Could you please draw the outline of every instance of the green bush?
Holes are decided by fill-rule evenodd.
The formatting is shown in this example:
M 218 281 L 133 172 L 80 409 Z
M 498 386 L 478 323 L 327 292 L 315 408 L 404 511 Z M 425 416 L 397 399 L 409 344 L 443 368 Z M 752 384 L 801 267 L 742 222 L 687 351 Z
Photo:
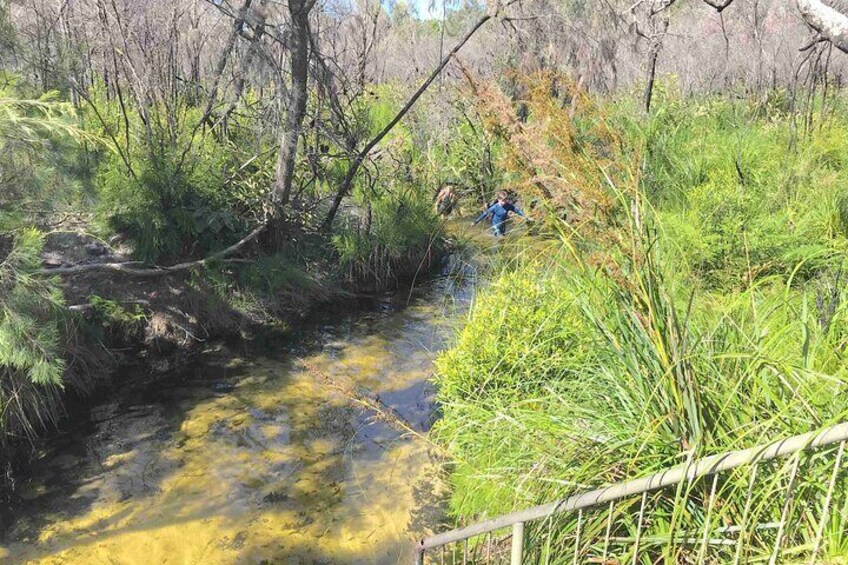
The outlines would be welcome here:
M 57 392 L 62 386 L 62 378 L 65 367 L 62 343 L 62 332 L 64 298 L 56 280 L 39 275 L 44 236 L 36 230 L 28 229 L 19 232 L 15 237 L 7 254 L 0 262 L 0 444 L 4 444 L 11 435 L 22 435 L 30 438 L 58 417 L 59 406 Z
M 98 209 L 112 231 L 128 234 L 134 244 L 134 254 L 138 259 L 151 262 L 176 259 L 188 256 L 199 256 L 224 247 L 244 233 L 245 225 L 234 212 L 223 188 L 224 170 L 221 162 L 213 153 L 187 168 L 179 165 L 180 153 L 174 149 L 146 160 L 138 158 L 134 167 L 135 176 L 129 174 L 120 159 L 113 154 L 103 161 L 98 176 Z
M 347 218 L 346 223 L 332 239 L 333 246 L 347 280 L 356 285 L 364 284 L 379 287 L 391 286 L 400 280 L 411 277 L 437 255 L 441 245 L 440 225 L 429 198 L 411 187 L 396 184 L 392 189 L 373 194 L 359 196 L 361 202 L 358 216 Z
M 106 233 L 119 232 L 130 236 L 136 258 L 149 262 L 175 261 L 187 257 L 202 256 L 232 244 L 247 232 L 246 218 L 257 215 L 270 187 L 269 171 L 273 166 L 268 152 L 259 151 L 249 160 L 254 149 L 241 141 L 238 133 L 233 133 L 233 141 L 217 138 L 202 128 L 194 128 L 203 111 L 182 100 L 175 125 L 165 118 L 165 114 L 175 110 L 154 105 L 144 108 L 154 125 L 147 127 L 132 107 L 125 119 L 121 106 L 103 95 L 100 88 L 94 88 L 90 95 L 99 112 L 88 109 L 83 115 L 86 128 L 111 142 L 101 160 L 95 179 L 97 216 Z
M 79 209 L 81 190 L 88 177 L 85 164 L 81 159 L 83 153 L 76 143 L 83 139 L 95 139 L 76 127 L 75 113 L 71 105 L 59 100 L 57 93 L 49 92 L 35 99 L 22 98 L 13 87 L 0 87 L 0 231 L 11 232 L 41 220 L 55 210 L 74 205 Z
M 476 300 L 468 323 L 460 334 L 455 346 L 439 357 L 439 374 L 451 376 L 440 380 L 440 394 L 446 397 L 484 398 L 490 395 L 509 397 L 534 394 L 548 382 L 573 378 L 593 361 L 592 333 L 573 306 L 578 299 L 577 289 L 569 286 L 569 279 L 552 276 L 528 277 L 528 273 L 542 266 L 532 264 L 514 272 L 505 272 Z M 549 300 L 554 295 L 558 300 Z
M 360 174 L 360 179 L 352 192 L 353 210 L 342 218 L 332 240 L 332 246 L 344 279 L 354 286 L 375 289 L 387 288 L 415 275 L 422 267 L 427 268 L 441 247 L 440 224 L 432 205 L 434 193 L 424 180 L 423 168 L 419 166 L 424 157 L 420 143 L 405 126 L 396 126 L 382 143 L 388 153 L 376 161 L 379 171 L 378 176 Z M 374 136 L 396 115 L 398 92 L 391 87 L 381 87 L 356 105 L 355 120 L 363 135 Z M 346 171 L 345 162 L 337 162 L 326 169 L 330 187 L 339 181 Z
M 491 516 L 663 469 L 694 457 L 761 444 L 788 435 L 809 431 L 848 418 L 848 367 L 839 347 L 844 331 L 837 320 L 825 331 L 816 319 L 814 295 L 764 283 L 736 296 L 708 294 L 675 296 L 667 268 L 648 261 L 623 282 L 572 261 L 559 260 L 543 271 L 538 264 L 527 264 L 503 275 L 477 300 L 454 346 L 437 360 L 438 399 L 443 413 L 434 430 L 435 437 L 451 454 L 452 509 L 459 517 Z M 738 515 L 744 505 L 745 480 L 728 483 L 717 507 L 728 516 Z M 770 521 L 784 502 L 764 486 L 756 494 L 757 521 Z M 554 527 L 558 543 L 564 544 L 577 516 L 563 516 Z M 803 483 L 810 486 L 825 484 L 829 470 L 823 467 L 808 470 Z M 676 508 L 674 491 L 658 504 Z M 842 320 L 848 309 L 840 300 L 835 319 Z M 837 500 L 846 501 L 848 489 L 840 487 Z M 696 492 L 689 503 L 703 509 Z M 697 525 L 704 515 L 696 512 L 690 519 Z M 807 541 L 797 536 L 791 542 L 801 545 Z
M 411 129 L 421 139 L 415 139 L 415 151 L 411 165 L 416 181 L 430 187 L 434 195 L 438 189 L 448 183 L 455 184 L 460 194 L 467 196 L 472 207 L 477 205 L 479 200 L 488 200 L 495 191 L 504 187 L 505 173 L 496 166 L 501 140 L 487 133 L 470 100 L 458 99 L 454 108 L 447 109 L 424 105 L 413 112 Z M 432 116 L 434 112 L 448 112 L 442 118 L 448 122 L 443 131 L 433 131 Z

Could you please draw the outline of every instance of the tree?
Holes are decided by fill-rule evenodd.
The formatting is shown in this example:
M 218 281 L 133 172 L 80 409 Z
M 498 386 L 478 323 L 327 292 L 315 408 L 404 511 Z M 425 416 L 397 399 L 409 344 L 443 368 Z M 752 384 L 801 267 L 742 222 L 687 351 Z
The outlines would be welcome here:
M 455 57 L 472 36 L 488 21 L 498 14 L 501 9 L 517 1 L 512 0 L 501 7 L 497 3 L 493 3 L 488 12 L 477 20 L 476 22 L 441 61 L 388 124 L 357 153 L 336 193 L 323 225 L 324 231 L 330 231 L 343 198 L 349 194 L 358 171 L 369 154 L 382 140 L 403 118 L 440 74 L 451 59 Z
M 8 91 L 0 90 L 0 211 L 0 301 L 0 449 L 5 445 L 11 433 L 32 439 L 48 422 L 55 421 L 59 414 L 58 393 L 65 367 L 60 328 L 64 297 L 55 278 L 37 276 L 41 266 L 41 252 L 44 242 L 43 234 L 14 217 L 14 212 L 29 200 L 37 200 L 40 195 L 22 194 L 17 190 L 17 179 L 4 177 L 10 171 L 3 161 L 9 160 L 11 165 L 22 159 L 36 158 L 48 137 L 67 136 L 78 139 L 85 136 L 66 119 L 73 112 L 69 104 L 58 102 L 56 93 L 49 93 L 36 100 L 21 99 Z
M 289 0 L 288 7 L 291 20 L 290 53 L 291 88 L 289 92 L 285 122 L 280 138 L 280 147 L 274 185 L 272 191 L 272 205 L 278 218 L 282 217 L 284 208 L 288 203 L 291 194 L 298 144 L 307 105 L 310 36 L 309 15 L 315 4 L 315 0 Z

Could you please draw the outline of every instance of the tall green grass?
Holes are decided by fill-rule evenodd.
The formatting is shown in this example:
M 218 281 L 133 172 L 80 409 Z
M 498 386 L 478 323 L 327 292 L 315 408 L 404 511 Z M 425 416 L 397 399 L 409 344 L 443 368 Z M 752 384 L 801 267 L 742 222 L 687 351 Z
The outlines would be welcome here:
M 390 288 L 421 273 L 426 272 L 436 261 L 444 247 L 441 222 L 436 216 L 427 194 L 420 189 L 401 185 L 395 185 L 394 190 L 378 195 L 370 195 L 363 200 L 358 214 L 349 216 L 346 225 L 332 239 L 333 247 L 337 255 L 343 278 L 353 287 L 371 289 Z
M 453 510 L 460 516 L 493 515 L 674 466 L 694 457 L 755 445 L 841 421 L 848 417 L 846 366 L 841 349 L 843 329 L 840 321 L 823 330 L 815 313 L 815 296 L 809 292 L 795 292 L 770 280 L 732 297 L 670 295 L 664 267 L 650 260 L 628 274 L 632 285 L 622 286 L 572 257 L 559 255 L 554 263 L 533 261 L 499 277 L 476 305 L 455 347 L 438 360 L 439 397 L 444 413 L 434 432 L 455 457 L 451 477 L 454 487 Z M 758 494 L 761 515 L 773 518 L 783 499 L 775 496 L 773 507 L 765 503 L 775 490 L 764 487 Z M 741 511 L 745 485 L 743 480 L 722 503 L 723 512 Z M 826 484 L 827 466 L 807 478 L 813 484 Z M 847 312 L 841 301 L 833 317 L 841 321 Z M 569 518 L 560 526 L 567 532 Z M 847 490 L 838 493 L 844 503 Z
M 837 117 L 806 137 L 798 139 L 790 117 L 746 101 L 711 98 L 701 101 L 668 100 L 647 123 L 621 107 L 613 116 L 632 147 L 638 147 L 643 156 L 641 189 L 655 209 L 669 241 L 676 245 L 685 264 L 680 264 L 705 284 L 726 288 L 747 286 L 754 278 L 790 272 L 800 264 L 804 274 L 813 275 L 823 266 L 821 261 L 831 253 L 845 251 L 845 200 L 848 193 L 848 132 Z M 848 110 L 840 103 L 840 115 L 848 115 Z
M 844 129 L 837 124 L 814 135 L 799 152 L 787 151 L 788 120 L 773 116 L 763 118 L 753 108 L 710 101 L 673 106 L 649 123 L 639 123 L 624 110 L 614 117 L 625 130 L 634 155 L 641 155 L 642 178 L 634 193 L 644 197 L 636 221 L 630 205 L 621 205 L 616 229 L 618 245 L 591 254 L 568 233 L 542 254 L 517 260 L 480 293 L 452 348 L 437 359 L 437 380 L 443 415 L 433 432 L 451 455 L 452 511 L 463 518 L 490 516 L 678 465 L 696 457 L 753 446 L 848 419 L 848 365 L 845 358 L 846 292 L 841 284 L 845 239 L 839 227 Z M 706 484 L 652 495 L 650 536 L 676 540 L 674 531 L 699 531 L 705 516 Z M 788 552 L 809 548 L 830 468 L 821 458 L 803 459 L 800 488 L 808 510 L 796 512 L 784 546 Z M 750 524 L 779 520 L 790 462 L 770 464 L 755 487 Z M 742 470 L 721 479 L 713 525 L 738 524 L 746 499 L 748 476 Z M 841 525 L 848 519 L 848 483 L 842 478 L 836 491 L 834 518 L 826 536 L 829 554 L 839 554 L 846 545 Z M 698 548 L 675 543 L 658 545 L 645 552 L 642 562 L 690 562 Z M 566 514 L 553 525 L 553 548 L 567 548 L 577 518 Z M 615 533 L 632 536 L 638 499 L 621 504 Z M 775 531 L 752 532 L 749 544 L 752 555 L 769 554 Z M 587 516 L 586 531 L 602 532 L 604 515 Z M 725 562 L 734 556 L 717 549 L 708 562 Z M 544 545 L 548 531 L 531 532 Z M 617 557 L 631 559 L 623 545 Z

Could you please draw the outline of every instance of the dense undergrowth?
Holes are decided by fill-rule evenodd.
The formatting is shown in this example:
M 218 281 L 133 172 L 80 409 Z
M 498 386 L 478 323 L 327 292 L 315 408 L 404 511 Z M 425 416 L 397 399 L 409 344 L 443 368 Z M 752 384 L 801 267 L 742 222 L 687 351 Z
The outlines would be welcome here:
M 667 95 L 647 120 L 627 103 L 580 105 L 570 120 L 567 105 L 551 104 L 551 89 L 529 89 L 530 106 L 541 108 L 508 134 L 542 133 L 532 160 L 533 170 L 512 166 L 515 177 L 535 185 L 547 204 L 549 236 L 544 251 L 517 255 L 478 297 L 453 347 L 439 358 L 437 376 L 443 413 L 434 435 L 451 453 L 452 510 L 461 518 L 490 516 L 681 464 L 694 457 L 766 443 L 780 437 L 815 430 L 848 418 L 848 363 L 845 356 L 846 294 L 844 288 L 846 158 L 848 147 L 844 104 L 837 100 L 834 117 L 809 132 L 796 132 L 792 116 L 779 105 L 722 97 L 684 100 Z M 673 540 L 702 530 L 709 484 L 704 480 L 687 489 L 652 495 L 646 539 Z M 779 522 L 790 465 L 788 461 L 765 468 L 755 490 L 749 523 Z M 570 563 L 577 517 L 572 514 L 530 529 L 539 560 L 548 548 Z M 736 472 L 719 484 L 712 525 L 737 524 L 745 506 L 748 474 Z M 803 461 L 798 490 L 808 510 L 821 507 L 831 467 L 812 457 Z M 844 555 L 848 481 L 840 478 L 825 538 L 829 557 Z M 818 512 L 798 509 L 790 520 L 784 545 L 788 553 L 811 548 Z M 697 544 L 649 544 L 640 562 L 688 562 L 696 556 Z M 633 538 L 639 498 L 621 503 L 614 535 Z M 752 533 L 750 556 L 770 554 L 774 541 L 773 529 Z M 603 533 L 607 514 L 586 514 L 583 532 Z M 734 548 L 709 550 L 711 563 L 732 561 Z M 622 562 L 631 560 L 632 542 L 611 549 Z M 547 183 L 542 169 L 567 171 Z

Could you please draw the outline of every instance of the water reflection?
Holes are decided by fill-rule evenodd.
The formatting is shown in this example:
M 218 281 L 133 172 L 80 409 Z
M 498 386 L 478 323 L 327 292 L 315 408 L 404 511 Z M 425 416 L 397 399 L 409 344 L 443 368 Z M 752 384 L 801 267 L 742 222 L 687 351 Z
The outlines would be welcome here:
M 4 562 L 85 563 L 394 563 L 408 559 L 409 541 L 437 524 L 439 498 L 432 495 L 434 477 L 426 444 L 357 409 L 328 382 L 367 389 L 419 431 L 427 430 L 433 411 L 433 391 L 429 382 L 433 356 L 443 345 L 445 326 L 467 299 L 462 289 L 446 278 L 431 284 L 405 307 L 407 296 L 392 297 L 357 313 L 331 312 L 304 331 L 296 342 L 273 341 L 261 347 L 253 345 L 209 352 L 200 366 L 151 386 L 128 387 L 119 400 L 91 410 L 92 423 L 50 443 L 0 548 L 0 560 Z

